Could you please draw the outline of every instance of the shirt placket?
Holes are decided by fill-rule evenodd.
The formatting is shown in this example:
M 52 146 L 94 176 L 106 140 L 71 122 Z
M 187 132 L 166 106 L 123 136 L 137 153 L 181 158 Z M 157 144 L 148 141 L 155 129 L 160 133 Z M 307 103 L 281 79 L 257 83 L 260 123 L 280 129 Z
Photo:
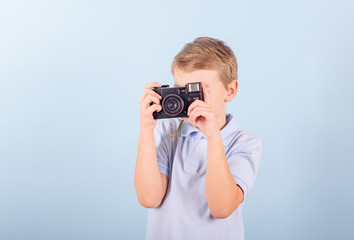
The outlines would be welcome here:
M 185 170 L 189 172 L 197 172 L 199 166 L 201 161 L 205 158 L 206 154 L 206 146 L 205 142 L 204 137 L 199 134 L 197 134 L 191 144 L 193 145 L 191 149 L 190 148 L 190 152 L 187 157 L 188 158 L 186 162 Z

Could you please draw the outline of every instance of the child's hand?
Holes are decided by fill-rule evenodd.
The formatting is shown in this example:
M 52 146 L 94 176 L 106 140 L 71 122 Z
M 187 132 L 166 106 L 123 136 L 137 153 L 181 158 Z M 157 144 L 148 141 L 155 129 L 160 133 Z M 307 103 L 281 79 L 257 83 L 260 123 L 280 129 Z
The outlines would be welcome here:
M 153 113 L 154 111 L 158 111 L 158 112 L 162 110 L 162 106 L 160 104 L 160 100 L 163 98 L 158 94 L 150 88 L 162 86 L 161 85 L 161 84 L 156 82 L 152 82 L 152 83 L 146 85 L 142 94 L 141 98 L 139 102 L 140 116 L 140 124 L 141 128 L 150 129 L 154 129 L 155 125 L 156 125 L 156 121 L 153 117 Z M 150 104 L 151 102 L 156 103 L 151 105 Z
M 189 106 L 187 114 L 190 117 L 182 117 L 181 119 L 190 123 L 204 133 L 204 135 L 208 138 L 212 136 L 215 132 L 219 131 L 218 126 L 215 110 L 208 104 L 208 93 L 205 86 L 204 82 L 202 82 L 202 86 L 204 98 L 204 101 L 198 100 L 196 100 Z

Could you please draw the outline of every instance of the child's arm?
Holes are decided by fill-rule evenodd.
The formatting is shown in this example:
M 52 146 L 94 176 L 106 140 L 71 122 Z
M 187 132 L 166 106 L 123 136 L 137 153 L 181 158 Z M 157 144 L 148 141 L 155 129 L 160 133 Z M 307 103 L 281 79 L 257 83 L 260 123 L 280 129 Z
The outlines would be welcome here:
M 226 218 L 233 213 L 243 200 L 244 194 L 241 188 L 236 184 L 234 179 L 230 171 L 224 149 L 222 138 L 220 132 L 213 135 L 213 137 L 208 139 L 207 154 L 207 162 L 206 185 L 206 196 L 208 205 L 211 213 L 213 217 L 218 218 Z
M 152 113 L 155 111 L 159 111 L 162 109 L 160 102 L 161 96 L 152 90 L 150 89 L 161 85 L 157 83 L 151 83 L 146 85 L 140 101 L 139 100 L 140 116 L 140 130 L 138 148 L 135 171 L 135 175 L 134 179 L 136 192 L 139 203 L 143 206 L 149 208 L 154 208 L 160 205 L 166 193 L 168 180 L 166 175 L 161 174 L 158 167 L 154 134 L 154 128 L 156 125 L 156 121 L 153 117 Z M 150 106 L 150 102 L 154 102 L 156 103 Z

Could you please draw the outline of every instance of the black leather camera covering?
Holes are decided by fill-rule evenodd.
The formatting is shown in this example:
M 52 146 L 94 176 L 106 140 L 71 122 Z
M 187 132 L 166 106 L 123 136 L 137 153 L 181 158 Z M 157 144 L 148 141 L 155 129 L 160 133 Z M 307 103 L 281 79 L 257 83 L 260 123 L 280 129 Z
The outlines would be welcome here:
M 184 117 L 188 117 L 187 112 L 188 108 L 191 103 L 197 99 L 204 100 L 203 95 L 201 84 L 200 82 L 196 82 L 192 83 L 188 83 L 183 87 L 169 87 L 169 85 L 163 85 L 159 87 L 153 88 L 151 89 L 153 90 L 163 97 L 160 102 L 162 110 L 158 112 L 153 112 L 154 119 L 175 118 Z M 150 105 L 154 104 L 152 101 Z

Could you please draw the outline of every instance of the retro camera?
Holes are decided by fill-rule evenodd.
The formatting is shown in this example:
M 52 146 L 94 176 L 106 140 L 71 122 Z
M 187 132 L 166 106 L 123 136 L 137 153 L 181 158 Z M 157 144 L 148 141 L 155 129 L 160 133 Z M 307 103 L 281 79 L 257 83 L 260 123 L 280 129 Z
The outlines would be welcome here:
M 200 100 L 204 100 L 200 81 L 194 83 L 189 83 L 184 86 L 186 87 L 169 87 L 169 85 L 163 85 L 159 87 L 151 88 L 157 93 L 162 96 L 160 103 L 162 107 L 162 110 L 158 112 L 153 112 L 153 119 L 173 118 L 184 117 L 188 117 L 187 113 L 189 105 L 194 101 L 198 99 Z M 150 105 L 154 104 L 153 101 Z

